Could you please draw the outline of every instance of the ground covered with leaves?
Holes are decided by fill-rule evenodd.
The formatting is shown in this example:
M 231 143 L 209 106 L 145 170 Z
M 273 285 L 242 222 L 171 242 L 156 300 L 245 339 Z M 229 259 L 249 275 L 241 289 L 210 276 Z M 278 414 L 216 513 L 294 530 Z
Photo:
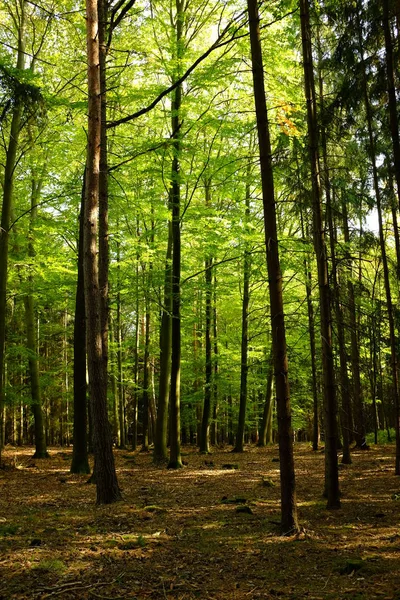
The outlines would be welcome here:
M 7 468 L 0 470 L 0 598 L 6 600 L 58 598 L 69 599 L 183 600 L 304 599 L 400 600 L 400 478 L 394 475 L 394 446 L 373 447 L 368 451 L 353 453 L 353 465 L 340 468 L 342 509 L 327 512 L 322 496 L 324 460 L 323 452 L 313 453 L 308 444 L 297 444 L 295 450 L 299 514 L 302 531 L 298 536 L 281 537 L 279 529 L 279 466 L 277 448 L 249 448 L 244 454 L 232 454 L 229 448 L 216 451 L 210 456 L 201 455 L 194 449 L 184 448 L 185 468 L 174 472 L 153 465 L 151 454 L 116 450 L 116 460 L 123 501 L 110 506 L 95 506 L 95 486 L 86 483 L 88 477 L 69 474 L 71 450 L 50 448 L 51 459 L 32 459 L 33 449 L 7 448 L 3 455 Z

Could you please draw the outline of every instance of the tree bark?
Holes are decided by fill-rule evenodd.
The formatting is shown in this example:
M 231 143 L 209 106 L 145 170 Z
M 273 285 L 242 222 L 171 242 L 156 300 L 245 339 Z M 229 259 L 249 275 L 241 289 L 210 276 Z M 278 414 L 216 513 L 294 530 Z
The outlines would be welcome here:
M 84 172 L 82 187 L 81 204 L 79 219 L 78 260 L 78 271 L 75 304 L 74 333 L 74 363 L 73 367 L 74 407 L 73 436 L 73 451 L 71 467 L 71 473 L 82 473 L 86 474 L 90 473 L 90 469 L 88 460 L 87 417 L 88 408 L 87 404 L 86 357 L 86 320 L 84 299 L 83 262 L 83 226 L 85 195 L 85 181 L 86 177 Z
M 248 366 L 248 336 L 249 314 L 249 306 L 250 294 L 249 290 L 250 284 L 250 258 L 251 254 L 246 239 L 243 262 L 243 287 L 242 310 L 241 356 L 240 398 L 239 407 L 239 413 L 234 452 L 243 452 L 244 448 L 244 434 L 246 418 L 247 394 Z M 249 172 L 248 175 L 246 185 L 245 212 L 245 219 L 246 227 L 249 222 L 250 216 L 250 195 Z
M 205 319 L 205 374 L 204 398 L 201 431 L 200 448 L 200 452 L 205 453 L 209 453 L 210 449 L 209 444 L 210 422 L 212 388 L 212 350 L 211 335 L 212 313 L 212 268 L 213 262 L 212 258 L 207 257 L 205 261 L 205 284 L 206 288 Z
M 99 183 L 101 136 L 101 96 L 100 91 L 98 17 L 96 0 L 86 0 L 87 55 L 88 65 L 88 133 L 86 187 L 84 222 L 84 274 L 85 306 L 87 322 L 87 343 L 90 396 L 92 411 L 97 497 L 97 504 L 109 504 L 121 498 L 115 468 L 110 428 L 107 409 L 107 387 L 105 379 L 102 342 L 101 297 L 99 286 L 99 279 L 97 253 L 98 241 L 98 228 L 97 217 L 99 205 Z
M 171 375 L 171 346 L 172 326 L 171 315 L 172 305 L 171 282 L 172 231 L 171 222 L 168 223 L 168 242 L 166 256 L 164 291 L 164 303 L 162 311 L 162 315 L 160 335 L 160 369 L 159 384 L 158 405 L 156 423 L 156 429 L 154 439 L 154 463 L 161 463 L 167 461 L 167 436 L 168 416 L 169 390 Z
M 267 374 L 267 380 L 264 405 L 262 419 L 259 434 L 258 447 L 264 447 L 272 442 L 272 410 L 273 406 L 272 397 L 273 387 L 274 365 L 272 347 L 271 350 L 271 354 L 269 360 Z
M 290 396 L 282 290 L 282 279 L 279 258 L 276 212 L 269 127 L 265 93 L 263 65 L 257 0 L 248 0 L 248 4 L 253 80 L 260 156 L 266 249 L 269 284 L 272 337 L 277 404 L 281 491 L 281 526 L 283 534 L 298 531 L 293 450 L 293 442 L 291 422 Z
M 322 195 L 320 177 L 318 141 L 317 107 L 316 102 L 308 0 L 300 0 L 300 11 L 304 73 L 309 145 L 309 151 L 312 181 L 313 237 L 318 269 L 318 275 L 322 353 L 324 396 L 325 432 L 325 490 L 327 497 L 327 508 L 333 509 L 340 508 L 340 501 L 337 454 L 337 444 L 336 401 L 332 344 L 332 333 L 330 307 L 330 292 L 325 237 L 322 219 Z
M 6 323 L 6 303 L 8 268 L 8 250 L 10 230 L 10 223 L 13 197 L 14 179 L 21 123 L 22 111 L 22 104 L 20 99 L 13 108 L 8 146 L 6 151 L 3 187 L 2 210 L 0 228 L 0 426 L 0 465 L 1 463 L 1 446 L 3 441 L 1 433 L 3 429 L 4 385 L 5 351 Z M 25 39 L 25 1 L 21 1 L 21 8 L 18 35 L 18 44 L 17 69 L 23 70 L 25 65 L 24 57 Z
M 394 316 L 390 285 L 389 272 L 385 241 L 384 236 L 382 207 L 377 164 L 377 153 L 375 137 L 373 129 L 373 117 L 371 104 L 369 94 L 363 47 L 362 29 L 358 5 L 357 6 L 357 23 L 359 50 L 361 58 L 362 70 L 362 80 L 364 101 L 366 116 L 369 146 L 369 151 L 373 175 L 373 184 L 378 214 L 379 228 L 379 240 L 382 259 L 388 316 L 390 341 L 392 377 L 392 389 L 395 418 L 396 445 L 395 474 L 400 476 L 400 415 L 399 388 L 397 364 L 397 354 Z
M 172 265 L 172 346 L 171 369 L 171 395 L 170 418 L 170 456 L 168 468 L 178 468 L 182 467 L 180 448 L 180 381 L 181 359 L 181 229 L 181 212 L 180 173 L 181 136 L 180 131 L 181 122 L 180 117 L 182 94 L 182 85 L 178 85 L 173 93 L 171 112 L 171 117 L 173 149 L 171 196 L 172 210 L 172 238 L 173 242 Z M 183 26 L 184 20 L 184 0 L 176 0 L 176 52 L 178 76 L 180 68 L 180 61 L 182 53 Z

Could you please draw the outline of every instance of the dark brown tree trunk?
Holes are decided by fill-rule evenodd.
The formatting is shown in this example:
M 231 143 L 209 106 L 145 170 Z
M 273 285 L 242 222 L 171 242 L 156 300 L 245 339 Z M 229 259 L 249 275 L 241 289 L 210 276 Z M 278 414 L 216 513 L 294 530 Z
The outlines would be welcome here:
M 218 421 L 217 423 L 219 406 L 218 397 L 218 374 L 219 370 L 218 359 L 218 338 L 217 315 L 217 286 L 216 269 L 214 266 L 214 279 L 213 302 L 213 384 L 212 388 L 213 392 L 213 415 L 211 427 L 211 444 L 216 445 L 218 441 Z
M 354 285 L 352 279 L 352 261 L 349 249 L 350 237 L 348 222 L 347 206 L 344 199 L 342 199 L 342 220 L 345 245 L 345 258 L 350 271 L 347 281 L 348 311 L 350 328 L 351 350 L 351 365 L 353 380 L 353 419 L 349 412 L 349 429 L 354 421 L 353 431 L 357 447 L 363 449 L 367 448 L 365 437 L 366 433 L 360 373 L 360 359 L 356 311 L 355 294 Z
M 211 336 L 212 314 L 212 268 L 213 262 L 212 258 L 206 258 L 205 263 L 205 283 L 206 287 L 205 320 L 205 375 L 204 398 L 202 419 L 200 445 L 200 452 L 208 454 L 210 450 L 209 445 L 210 419 L 211 410 L 212 384 L 212 349 Z
M 398 109 L 398 105 L 396 97 L 396 91 L 393 52 L 393 47 L 390 23 L 389 0 L 382 0 L 383 10 L 383 24 L 385 43 L 387 90 L 388 96 L 389 118 L 389 123 L 392 141 L 393 150 L 394 168 L 396 182 L 398 203 L 398 207 L 400 207 L 400 141 L 399 136 Z
M 78 271 L 75 304 L 74 331 L 74 364 L 73 368 L 74 390 L 74 410 L 73 433 L 73 450 L 71 468 L 71 473 L 82 473 L 86 474 L 90 473 L 90 469 L 88 459 L 87 414 L 88 409 L 87 404 L 86 359 L 86 322 L 84 288 L 83 259 L 83 228 L 85 193 L 85 173 L 84 173 L 82 186 L 81 205 L 79 219 L 78 260 Z
M 5 159 L 5 166 L 3 184 L 3 190 L 2 207 L 0 229 L 0 465 L 1 463 L 1 449 L 3 442 L 3 438 L 4 388 L 5 348 L 6 326 L 6 300 L 8 269 L 8 250 L 10 230 L 10 225 L 13 197 L 14 179 L 20 131 L 22 112 L 22 105 L 20 99 L 15 105 L 12 114 L 10 133 Z M 20 19 L 18 33 L 18 43 L 17 70 L 24 70 L 25 44 L 25 0 L 21 4 Z
M 34 304 L 33 287 L 33 277 L 29 273 L 28 280 L 30 291 L 24 298 L 25 318 L 27 334 L 27 347 L 30 353 L 29 360 L 29 369 L 31 390 L 32 410 L 34 417 L 35 443 L 34 458 L 47 458 L 48 456 L 46 445 L 46 439 L 44 430 L 42 406 L 39 370 L 39 364 L 37 332 L 37 328 Z M 34 225 L 37 215 L 37 205 L 39 198 L 41 186 L 41 180 L 36 181 L 34 177 L 32 180 L 31 204 L 29 230 L 28 253 L 29 258 L 33 260 L 35 255 L 33 236 L 34 236 Z
M 319 161 L 317 111 L 314 76 L 308 0 L 300 0 L 300 10 L 305 89 L 307 107 L 308 137 L 312 184 L 313 232 L 314 247 L 317 259 L 321 331 L 322 357 L 323 371 L 325 427 L 325 491 L 328 500 L 327 507 L 331 509 L 340 508 L 339 478 L 338 480 L 336 402 L 330 306 L 330 294 L 326 246 L 324 230 L 322 219 L 322 198 Z
M 326 203 L 326 213 L 328 225 L 330 246 L 330 252 L 332 292 L 332 298 L 336 319 L 337 343 L 339 352 L 340 370 L 341 414 L 340 422 L 341 424 L 343 444 L 342 461 L 343 464 L 351 464 L 350 445 L 350 391 L 344 329 L 343 313 L 340 301 L 340 293 L 339 280 L 337 268 L 336 249 L 336 232 L 333 217 L 332 194 L 328 161 L 326 131 L 323 125 L 320 129 L 321 135 L 321 141 L 323 160 L 323 182 L 325 191 Z M 321 69 L 319 63 L 318 73 L 320 98 L 319 99 L 321 111 L 324 111 L 324 89 Z M 318 36 L 319 62 L 321 62 L 321 55 L 319 35 Z
M 272 397 L 273 385 L 274 365 L 272 347 L 268 366 L 267 375 L 267 380 L 264 405 L 262 419 L 259 434 L 258 446 L 263 447 L 272 443 L 272 417 L 273 399 Z
M 109 245 L 108 222 L 108 159 L 107 136 L 107 74 L 106 70 L 108 17 L 108 0 L 98 0 L 98 14 L 99 62 L 101 118 L 100 125 L 100 160 L 99 183 L 99 212 L 98 227 L 99 231 L 98 258 L 100 302 L 100 312 L 103 362 L 105 385 L 108 385 L 108 339 L 109 317 Z
M 172 212 L 172 238 L 173 242 L 172 265 L 172 338 L 170 416 L 170 451 L 169 468 L 178 468 L 182 467 L 180 448 L 180 381 L 181 359 L 181 235 L 180 229 L 181 225 L 180 162 L 181 146 L 180 115 L 182 96 L 182 85 L 180 84 L 174 89 L 171 110 L 172 115 L 171 122 L 172 126 L 173 152 L 171 196 Z M 184 20 L 184 0 L 176 0 L 176 48 L 178 68 L 178 75 L 180 70 L 180 61 L 182 53 L 183 28 Z
M 251 253 L 248 246 L 248 242 L 246 240 L 243 261 L 243 287 L 242 310 L 241 350 L 241 363 L 240 392 L 239 413 L 234 452 L 243 452 L 244 448 L 244 435 L 246 419 L 247 393 L 248 369 L 248 337 L 249 315 L 250 285 L 250 267 Z M 250 218 L 250 192 L 249 175 L 246 182 L 245 213 L 245 223 L 247 228 Z
M 313 434 L 312 443 L 313 451 L 318 451 L 320 439 L 319 411 L 318 387 L 315 337 L 314 308 L 312 298 L 312 272 L 310 264 L 310 257 L 306 255 L 303 261 L 307 303 L 307 309 L 309 333 L 311 368 L 313 399 Z M 303 242 L 307 243 L 309 236 L 308 230 L 305 232 L 302 208 L 300 206 L 300 215 L 302 235 Z
M 88 135 L 86 189 L 84 221 L 84 272 L 85 306 L 87 322 L 87 333 L 88 365 L 93 426 L 93 442 L 95 458 L 95 468 L 98 504 L 108 504 L 120 499 L 121 497 L 116 475 L 107 407 L 107 388 L 105 377 L 102 342 L 101 298 L 97 257 L 98 237 L 97 215 L 99 207 L 99 183 L 101 136 L 101 106 L 99 58 L 98 17 L 96 0 L 86 0 L 87 55 L 88 63 Z
M 168 243 L 166 257 L 164 292 L 164 303 L 162 311 L 162 315 L 160 335 L 160 367 L 158 405 L 155 434 L 154 439 L 154 463 L 166 462 L 167 458 L 167 434 L 168 416 L 169 390 L 171 374 L 171 342 L 172 326 L 171 315 L 172 305 L 171 282 L 172 231 L 171 222 L 168 225 Z
M 293 450 L 293 442 L 291 422 L 290 396 L 282 290 L 282 280 L 279 257 L 271 148 L 264 82 L 264 77 L 257 0 L 248 0 L 250 35 L 254 90 L 260 158 L 264 215 L 265 237 L 269 285 L 271 318 L 277 405 L 281 490 L 281 525 L 283 534 L 298 531 Z
M 142 406 L 143 411 L 142 420 L 142 451 L 148 452 L 149 448 L 149 409 L 150 405 L 149 401 L 150 373 L 150 362 L 149 358 L 150 346 L 150 309 L 148 296 L 146 298 L 145 305 L 145 343 L 143 367 L 143 383 Z

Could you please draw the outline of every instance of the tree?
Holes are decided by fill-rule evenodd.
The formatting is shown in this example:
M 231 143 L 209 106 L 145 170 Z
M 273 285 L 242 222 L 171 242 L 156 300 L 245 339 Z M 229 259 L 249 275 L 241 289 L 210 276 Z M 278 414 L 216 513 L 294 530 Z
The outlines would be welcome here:
M 103 360 L 100 294 L 97 256 L 98 236 L 97 217 L 99 201 L 99 184 L 101 133 L 101 104 L 99 62 L 98 15 L 96 0 L 86 0 L 87 36 L 88 84 L 88 135 L 84 224 L 84 276 L 85 306 L 87 322 L 87 340 L 89 383 L 89 388 L 93 425 L 93 442 L 95 457 L 95 469 L 97 493 L 97 504 L 109 504 L 121 498 L 116 475 L 107 410 L 107 388 Z
M 300 0 L 300 10 L 305 90 L 305 95 L 307 103 L 307 112 L 309 155 L 312 183 L 313 233 L 314 246 L 317 259 L 321 332 L 324 394 L 325 454 L 326 459 L 325 488 L 328 509 L 340 508 L 340 501 L 337 456 L 337 441 L 336 404 L 330 306 L 330 292 L 327 257 L 324 229 L 322 221 L 322 199 L 320 175 L 317 109 L 315 89 L 308 0 Z
M 291 426 L 290 399 L 283 304 L 282 293 L 282 279 L 280 269 L 277 233 L 274 187 L 268 117 L 265 97 L 263 68 L 257 0 L 248 0 L 248 6 L 254 91 L 260 159 L 264 213 L 265 238 L 269 283 L 270 305 L 277 408 L 280 463 L 281 491 L 281 527 L 283 533 L 296 532 L 298 528 L 295 485 L 295 477 Z

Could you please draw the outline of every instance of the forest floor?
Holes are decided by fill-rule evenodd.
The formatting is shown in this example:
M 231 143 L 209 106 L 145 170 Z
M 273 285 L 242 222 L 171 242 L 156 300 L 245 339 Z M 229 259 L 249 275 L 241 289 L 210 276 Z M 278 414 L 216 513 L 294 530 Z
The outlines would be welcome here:
M 302 529 L 301 535 L 284 537 L 280 536 L 279 475 L 278 451 L 276 447 L 262 449 L 250 448 L 243 454 L 231 454 L 227 448 L 205 457 L 189 447 L 183 449 L 185 468 L 174 472 L 152 465 L 152 454 L 116 451 L 116 461 L 123 500 L 111 506 L 95 506 L 95 486 L 86 484 L 88 477 L 69 474 L 71 454 L 70 449 L 50 448 L 51 459 L 32 460 L 33 450 L 7 447 L 3 455 L 9 467 L 0 471 L 0 600 L 86 599 L 117 600 L 232 600 L 271 599 L 400 600 L 400 478 L 394 475 L 394 446 L 371 447 L 369 451 L 353 452 L 353 464 L 340 469 L 342 509 L 328 512 L 322 497 L 324 456 L 321 452 L 313 453 L 308 444 L 295 444 L 299 517 Z

